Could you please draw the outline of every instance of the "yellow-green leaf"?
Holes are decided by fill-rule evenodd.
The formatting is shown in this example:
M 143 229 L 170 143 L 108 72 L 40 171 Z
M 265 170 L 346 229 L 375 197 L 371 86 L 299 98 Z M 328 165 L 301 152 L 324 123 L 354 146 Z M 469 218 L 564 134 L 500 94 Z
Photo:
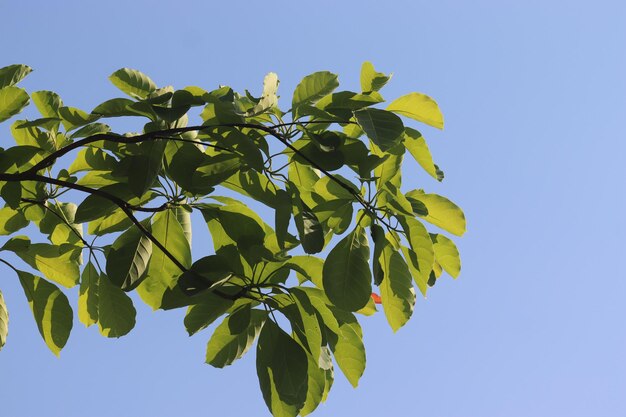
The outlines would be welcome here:
M 387 110 L 400 114 L 437 128 L 443 129 L 444 125 L 444 121 L 443 116 L 436 102 L 430 97 L 424 94 L 413 92 L 396 99 L 387 106 Z
M 425 193 L 421 190 L 414 190 L 405 194 L 409 201 L 416 200 L 425 206 L 428 212 L 428 215 L 420 215 L 424 220 L 449 232 L 458 236 L 462 236 L 466 230 L 466 220 L 463 212 L 458 206 L 448 199 L 436 194 L 429 194 Z

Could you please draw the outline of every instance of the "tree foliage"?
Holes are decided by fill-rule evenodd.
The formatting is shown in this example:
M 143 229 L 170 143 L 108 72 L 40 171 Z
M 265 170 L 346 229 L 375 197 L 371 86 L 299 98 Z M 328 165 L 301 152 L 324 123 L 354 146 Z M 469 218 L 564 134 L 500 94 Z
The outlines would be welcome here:
M 0 250 L 16 255 L 0 260 L 17 273 L 41 336 L 52 352 L 58 355 L 70 336 L 74 314 L 65 291 L 78 287 L 77 317 L 86 326 L 96 325 L 104 337 L 122 337 L 135 326 L 134 300 L 140 299 L 154 309 L 188 309 L 183 323 L 191 336 L 221 319 L 208 341 L 205 362 L 219 368 L 232 364 L 256 344 L 257 371 L 262 394 L 273 416 L 308 415 L 327 396 L 334 380 L 334 363 L 355 387 L 365 369 L 365 352 L 357 314 L 371 315 L 379 302 L 394 332 L 409 321 L 416 301 L 415 284 L 423 296 L 444 271 L 456 278 L 460 270 L 459 254 L 454 242 L 440 232 L 428 233 L 425 222 L 458 237 L 466 231 L 463 212 L 447 198 L 419 189 L 402 191 L 402 165 L 407 153 L 436 181 L 444 179 L 421 133 L 404 124 L 412 119 L 442 129 L 444 120 L 435 101 L 421 93 L 410 93 L 392 101 L 386 108 L 380 91 L 391 78 L 366 62 L 361 69 L 361 92 L 338 91 L 338 76 L 326 70 L 308 75 L 295 87 L 289 111 L 278 107 L 278 76 L 272 72 L 265 77 L 261 97 L 237 93 L 225 86 L 209 91 L 194 85 L 180 89 L 161 87 L 138 70 L 123 68 L 110 75 L 110 81 L 127 96 L 104 101 L 90 112 L 67 106 L 54 91 L 27 92 L 16 85 L 32 71 L 27 65 L 12 65 L 0 69 L 0 122 L 13 118 L 32 101 L 42 117 L 13 121 L 10 128 L 15 145 L 0 149 L 0 234 L 6 237 Z M 214 248 L 207 246 L 208 237 L 192 238 L 192 213 L 198 213 L 206 224 Z M 6 342 L 10 317 L 0 291 L 0 349 Z M 138 123 L 140 133 L 115 133 L 113 117 Z M 192 260 L 192 243 L 201 246 L 202 258 Z M 26 236 L 18 232 L 32 224 Z

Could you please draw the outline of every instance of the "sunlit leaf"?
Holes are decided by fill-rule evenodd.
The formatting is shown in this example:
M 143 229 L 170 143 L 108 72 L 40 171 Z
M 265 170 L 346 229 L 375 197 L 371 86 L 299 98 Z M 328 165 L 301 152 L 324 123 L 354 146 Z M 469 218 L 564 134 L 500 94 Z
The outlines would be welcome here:
M 17 84 L 31 72 L 32 72 L 32 68 L 28 66 L 20 64 L 15 64 L 0 68 L 0 89 Z
M 0 351 L 6 343 L 8 332 L 9 319 L 8 310 L 5 302 L 3 296 L 2 291 L 0 291 Z
M 440 234 L 431 234 L 431 239 L 433 242 L 433 247 L 436 261 L 444 270 L 454 278 L 457 278 L 461 269 L 461 264 L 459 252 L 453 241 L 446 237 Z
M 20 88 L 12 86 L 0 88 L 0 123 L 21 112 L 29 103 L 30 99 L 26 91 Z
M 444 121 L 443 116 L 436 102 L 431 98 L 424 94 L 414 92 L 403 96 L 395 100 L 388 105 L 386 110 L 397 113 L 437 128 L 443 129 L 444 125 Z
M 412 202 L 416 201 L 424 205 L 428 211 L 428 215 L 419 215 L 425 220 L 457 236 L 462 236 L 466 230 L 466 221 L 463 211 L 455 204 L 446 198 L 436 194 L 425 193 L 421 190 L 414 190 L 406 193 L 406 197 Z
M 134 98 L 141 99 L 147 98 L 150 93 L 154 92 L 157 88 L 156 84 L 147 76 L 139 71 L 128 68 L 123 68 L 114 72 L 109 78 L 111 82 L 123 92 Z

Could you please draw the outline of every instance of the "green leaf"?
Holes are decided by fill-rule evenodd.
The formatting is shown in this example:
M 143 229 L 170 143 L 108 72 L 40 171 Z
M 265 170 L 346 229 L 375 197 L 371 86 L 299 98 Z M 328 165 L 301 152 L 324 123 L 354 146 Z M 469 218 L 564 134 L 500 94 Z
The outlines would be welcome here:
M 154 120 L 156 117 L 150 104 L 146 102 L 137 102 L 124 98 L 115 98 L 110 100 L 109 100 L 102 103 L 92 110 L 92 114 L 104 117 L 140 116 L 147 117 Z
M 407 264 L 399 253 L 390 244 L 386 244 L 384 247 L 380 256 L 380 265 L 384 274 L 384 278 L 380 286 L 382 303 L 387 320 L 394 332 L 407 323 L 412 314 L 416 299 L 415 292 L 412 283 L 412 279 Z
M 424 220 L 449 232 L 458 236 L 462 236 L 466 230 L 466 221 L 463 211 L 455 204 L 446 198 L 436 194 L 427 194 L 420 190 L 414 190 L 406 193 L 406 196 L 413 205 L 415 200 L 424 205 L 428 211 L 428 215 L 420 215 Z
M 409 128 L 405 128 L 404 143 L 406 148 L 411 154 L 418 164 L 430 175 L 439 181 L 443 181 L 443 174 L 434 163 L 429 149 L 424 138 L 422 137 L 421 133 L 416 130 Z
M 0 291 L 0 351 L 6 343 L 8 333 L 9 317 L 8 312 L 3 296 L 2 291 Z
M 61 350 L 65 345 L 69 337 L 73 324 L 73 314 L 67 298 L 55 285 L 50 283 L 39 277 L 23 271 L 16 271 L 19 277 L 20 282 L 23 288 L 40 333 L 49 349 L 58 357 Z
M 290 290 L 294 300 L 294 305 L 297 311 L 297 316 L 292 315 L 293 319 L 289 317 L 292 325 L 292 329 L 296 334 L 303 345 L 308 351 L 316 362 L 319 362 L 321 353 L 322 339 L 321 329 L 319 321 L 317 317 L 316 310 L 309 298 L 306 292 L 302 291 L 295 287 Z
M 145 99 L 153 92 L 157 89 L 156 84 L 147 76 L 139 71 L 128 68 L 123 68 L 114 72 L 109 78 L 112 83 L 122 91 L 132 97 L 138 99 Z
M 332 92 L 339 84 L 337 75 L 326 71 L 322 71 L 311 74 L 303 78 L 294 91 L 292 102 L 292 111 L 295 115 L 298 107 L 304 104 L 312 104 L 324 96 Z
M 437 128 L 443 129 L 444 125 L 444 121 L 443 116 L 436 102 L 428 96 L 420 93 L 414 92 L 403 96 L 395 100 L 388 105 L 386 110 L 397 113 Z
M 101 123 L 92 123 L 81 128 L 77 130 L 69 136 L 71 139 L 75 139 L 87 137 L 92 136 L 98 134 L 105 134 L 110 132 L 111 130 L 109 126 L 105 124 Z
M 0 89 L 0 123 L 19 113 L 28 105 L 30 99 L 26 91 L 20 88 L 11 86 Z
M 32 71 L 31 67 L 21 64 L 15 64 L 0 68 L 0 89 L 10 86 L 12 86 L 16 84 L 26 77 Z
M 78 315 L 79 321 L 87 327 L 97 323 L 99 316 L 98 312 L 99 302 L 99 293 L 98 289 L 99 275 L 92 263 L 88 262 L 83 271 L 81 277 L 80 287 L 78 301 Z
M 36 243 L 26 246 L 14 246 L 10 248 L 5 245 L 5 248 L 12 251 L 25 262 L 42 273 L 45 277 L 58 283 L 68 288 L 75 286 L 79 282 L 80 276 L 78 259 L 80 255 L 80 249 L 76 249 L 73 245 L 67 245 L 59 246 L 42 243 Z
M 146 279 L 137 287 L 137 291 L 143 301 L 154 309 L 160 308 L 163 296 L 166 290 L 175 287 L 176 279 L 183 271 L 168 258 L 158 247 L 154 247 L 148 266 Z M 168 251 L 172 255 L 188 269 L 192 264 L 191 250 L 183 229 L 177 219 L 176 213 L 172 210 L 166 210 L 155 215 L 152 227 L 152 234 Z
M 418 220 L 414 218 L 406 216 L 400 216 L 398 219 L 407 237 L 411 248 L 408 252 L 407 260 L 412 265 L 412 272 L 416 283 L 420 286 L 429 279 L 430 273 L 433 267 L 434 257 L 434 253 L 430 237 L 424 225 Z
M 210 325 L 218 318 L 227 312 L 233 305 L 233 301 L 218 296 L 208 292 L 206 295 L 209 299 L 200 303 L 190 306 L 188 309 L 184 319 L 184 324 L 186 329 L 190 336 L 202 330 Z
M 15 209 L 19 207 L 22 196 L 22 184 L 18 182 L 7 182 L 2 186 L 2 190 L 0 190 L 0 195 L 10 208 Z
M 106 275 L 102 274 L 98 280 L 98 319 L 99 331 L 103 336 L 111 338 L 118 338 L 127 334 L 135 327 L 136 312 L 131 299 L 124 291 L 112 283 Z
M 9 207 L 0 208 L 0 235 L 10 235 L 19 230 L 27 226 L 29 222 L 21 211 L 17 211 Z
M 152 140 L 139 145 L 138 154 L 130 157 L 130 173 L 128 177 L 128 183 L 129 187 L 133 192 L 135 196 L 140 197 L 153 186 L 161 169 L 166 142 L 161 140 Z
M 391 76 L 388 76 L 383 73 L 376 72 L 372 63 L 367 61 L 362 64 L 360 78 L 361 88 L 363 92 L 378 91 L 390 80 Z
M 329 391 L 334 381 L 334 374 L 331 353 L 327 346 L 322 347 L 322 356 L 317 362 L 308 354 L 308 380 L 307 397 L 304 405 L 300 412 L 300 416 L 305 416 L 311 413 L 317 408 L 319 404 L 325 401 Z
M 89 114 L 77 108 L 64 106 L 58 109 L 58 114 L 61 118 L 64 126 L 67 131 L 69 131 L 88 124 L 93 122 L 99 118 L 99 115 Z
M 293 204 L 293 215 L 303 249 L 306 253 L 311 254 L 320 252 L 324 246 L 324 235 L 322 227 L 314 212 L 301 200 L 296 185 L 289 186 L 291 193 L 291 200 Z
M 329 334 L 329 344 L 338 365 L 341 370 L 353 387 L 357 387 L 360 378 L 365 370 L 366 362 L 365 348 L 362 340 L 363 336 L 361 327 L 353 314 L 342 311 L 335 308 L 331 308 L 332 313 L 338 325 L 338 331 Z
M 443 269 L 454 278 L 457 278 L 460 272 L 461 264 L 459 252 L 454 242 L 445 236 L 438 234 L 430 234 L 433 246 L 436 262 L 440 264 Z
M 37 91 L 32 93 L 31 96 L 35 105 L 41 114 L 45 118 L 59 118 L 59 108 L 63 106 L 63 102 L 59 95 L 51 91 L 42 90 L 44 91 Z M 59 123 L 57 121 L 57 129 Z
M 398 144 L 404 132 L 404 125 L 399 117 L 388 111 L 372 108 L 368 108 L 353 112 L 356 120 L 366 134 L 382 151 L 386 151 Z
M 190 249 L 192 245 L 192 230 L 191 213 L 182 207 L 175 207 L 174 212 L 178 221 L 182 228 Z
M 271 320 L 266 322 L 262 330 L 257 347 L 257 357 L 256 364 L 260 387 L 267 407 L 274 416 L 289 417 L 295 417 L 304 405 L 307 396 L 308 380 L 308 361 L 306 353 L 301 346 Z
M 329 253 L 323 268 L 323 285 L 329 299 L 338 307 L 347 311 L 357 311 L 366 305 L 370 297 L 371 292 L 371 272 L 369 266 L 369 247 L 364 228 L 358 227 L 338 243 Z
M 116 239 L 110 249 L 107 260 L 106 267 L 107 274 L 113 284 L 125 291 L 129 291 L 135 288 L 145 279 L 147 270 L 148 263 L 152 254 L 152 243 L 137 226 L 133 226 Z M 149 224 L 145 221 L 141 224 L 149 230 Z
M 259 310 L 252 310 L 248 325 L 243 329 L 237 329 L 238 326 L 232 326 L 230 321 L 235 322 L 238 320 L 238 315 L 247 313 L 241 309 L 225 318 L 222 322 L 215 330 L 207 345 L 206 358 L 206 363 L 218 368 L 222 368 L 231 364 L 236 360 L 242 357 L 253 344 L 267 317 L 267 312 Z

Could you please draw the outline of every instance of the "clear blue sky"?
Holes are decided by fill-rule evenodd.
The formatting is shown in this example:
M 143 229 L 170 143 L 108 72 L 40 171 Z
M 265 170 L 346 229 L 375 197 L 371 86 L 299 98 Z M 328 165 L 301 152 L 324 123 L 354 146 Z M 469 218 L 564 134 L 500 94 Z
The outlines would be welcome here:
M 354 391 L 339 373 L 329 399 L 314 416 L 369 416 L 418 415 L 433 417 L 610 416 L 626 415 L 626 273 L 621 262 L 626 256 L 626 147 L 624 128 L 626 117 L 626 7 L 622 1 L 315 1 L 218 2 L 198 1 L 0 1 L 0 66 L 24 62 L 36 69 L 22 85 L 31 91 L 52 88 L 70 105 L 87 108 L 117 95 L 106 76 L 123 65 L 140 69 L 162 85 L 249 88 L 258 93 L 265 72 L 278 72 L 284 102 L 301 77 L 319 69 L 337 72 L 346 88 L 357 88 L 360 65 L 366 59 L 394 77 L 384 96 L 391 98 L 413 90 L 435 96 L 447 118 L 444 132 L 423 128 L 435 158 L 447 175 L 442 185 L 416 174 L 411 185 L 449 196 L 466 210 L 469 231 L 458 243 L 464 264 L 459 280 L 443 279 L 424 300 L 419 298 L 413 320 L 394 335 L 381 315 L 363 321 L 369 363 L 359 388 Z M 8 417 L 55 416 L 161 416 L 182 415 L 259 416 L 268 414 L 259 391 L 253 354 L 222 371 L 203 364 L 207 331 L 188 339 L 182 324 L 182 313 L 152 313 L 141 307 L 136 329 L 124 339 L 108 340 L 78 323 L 59 360 L 51 354 L 41 340 L 16 277 L 5 268 L 0 283 L 11 313 L 10 339 L 0 355 L 0 415 Z M 0 130 L 2 147 L 9 143 L 6 126 Z

